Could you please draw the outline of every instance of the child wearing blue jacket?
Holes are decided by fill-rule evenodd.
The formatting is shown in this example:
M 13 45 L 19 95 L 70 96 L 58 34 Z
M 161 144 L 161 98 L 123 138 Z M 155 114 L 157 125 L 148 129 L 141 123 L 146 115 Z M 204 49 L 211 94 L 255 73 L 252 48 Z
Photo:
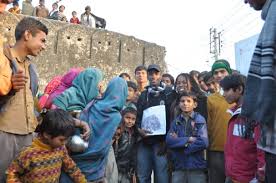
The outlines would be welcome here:
M 171 152 L 171 159 L 173 166 L 172 179 L 172 183 L 206 183 L 206 176 L 205 171 L 207 167 L 207 163 L 204 157 L 204 151 L 208 146 L 208 142 L 207 129 L 206 122 L 203 116 L 198 113 L 194 112 L 194 110 L 197 106 L 197 99 L 196 95 L 190 92 L 188 93 L 185 92 L 179 96 L 178 104 L 181 111 L 181 113 L 172 123 L 169 131 L 166 137 L 166 141 L 167 145 Z

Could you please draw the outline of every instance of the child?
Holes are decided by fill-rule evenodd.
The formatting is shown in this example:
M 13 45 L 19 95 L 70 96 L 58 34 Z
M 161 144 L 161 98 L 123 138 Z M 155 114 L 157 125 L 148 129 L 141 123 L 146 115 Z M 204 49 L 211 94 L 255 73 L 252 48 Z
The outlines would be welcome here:
M 127 81 L 128 89 L 128 95 L 125 106 L 124 107 L 124 108 L 128 107 L 132 107 L 136 109 L 136 98 L 137 86 L 134 82 L 130 81 Z
M 10 13 L 15 14 L 20 14 L 21 12 L 18 1 L 14 1 L 13 3 L 13 7 L 8 10 Z
M 135 124 L 137 113 L 136 109 L 135 109 L 131 107 L 126 107 L 122 112 L 122 120 L 121 125 L 116 132 L 115 136 L 115 140 L 113 144 L 119 175 L 119 183 L 131 183 L 134 176 L 135 164 L 135 151 L 136 137 Z
M 205 169 L 207 168 L 206 160 L 204 158 L 204 150 L 207 148 L 208 144 L 207 129 L 205 120 L 203 116 L 193 110 L 197 107 L 197 98 L 195 94 L 190 92 L 184 92 L 180 94 L 178 104 L 180 109 L 182 113 L 176 117 L 176 119 L 172 122 L 171 127 L 168 133 L 166 138 L 166 142 L 168 147 L 171 151 L 171 158 L 173 166 L 172 183 L 177 183 L 181 182 L 190 183 L 205 183 L 206 181 Z
M 174 77 L 171 75 L 167 73 L 166 73 L 162 75 L 162 82 L 167 86 L 165 87 L 169 87 L 173 88 L 174 84 Z
M 209 95 L 213 94 L 220 91 L 219 83 L 216 81 L 215 82 L 215 78 L 210 74 L 212 73 L 208 74 L 204 77 L 204 82 L 205 80 L 206 85 L 208 88 Z
M 60 109 L 52 110 L 45 113 L 41 124 L 38 128 L 38 137 L 33 140 L 32 145 L 28 147 L 21 151 L 15 160 L 11 164 L 6 172 L 7 176 L 7 183 L 20 182 L 59 182 L 60 175 L 62 169 L 69 174 L 72 179 L 77 183 L 85 183 L 86 181 L 85 176 L 81 172 L 74 162 L 69 156 L 67 151 L 65 145 L 69 137 L 73 135 L 75 130 L 73 118 L 66 112 Z
M 225 167 L 226 175 L 235 183 L 243 182 L 247 183 L 256 178 L 260 182 L 264 181 L 264 152 L 257 148 L 257 141 L 260 135 L 259 127 L 255 125 L 251 127 L 247 126 L 247 122 L 246 119 L 240 116 L 243 96 L 245 85 L 245 77 L 237 74 L 233 74 L 225 77 L 220 83 L 220 85 L 224 91 L 223 95 L 226 101 L 230 104 L 235 104 L 232 108 L 228 110 L 232 116 L 228 124 L 227 134 L 227 138 L 224 150 L 225 162 Z M 250 131 L 247 131 L 248 127 L 252 129 L 252 133 L 247 133 Z
M 70 23 L 75 24 L 80 24 L 80 22 L 77 16 L 77 12 L 75 11 L 73 11 L 72 14 L 72 18 L 70 19 Z

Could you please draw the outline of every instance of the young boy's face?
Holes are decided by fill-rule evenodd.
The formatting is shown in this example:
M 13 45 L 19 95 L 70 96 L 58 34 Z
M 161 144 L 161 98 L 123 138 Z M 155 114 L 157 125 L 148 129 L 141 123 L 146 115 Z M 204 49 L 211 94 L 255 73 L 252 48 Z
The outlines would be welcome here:
M 69 138 L 64 136 L 58 136 L 56 137 L 52 137 L 54 138 L 50 137 L 48 139 L 48 145 L 49 145 L 53 148 L 57 148 L 65 145 L 67 142 Z
M 204 81 L 203 77 L 199 77 L 198 80 L 200 88 L 204 91 L 208 91 L 208 88 L 205 82 Z
M 148 81 L 147 76 L 147 71 L 145 70 L 138 70 L 140 71 L 136 71 L 135 76 L 137 83 L 144 83 Z
M 43 31 L 39 31 L 38 29 L 38 32 L 33 36 L 29 31 L 26 36 L 25 34 L 25 39 L 26 45 L 25 43 L 26 49 L 27 49 L 29 53 L 28 54 L 32 56 L 38 56 L 40 52 L 46 49 L 46 35 Z
M 206 84 L 207 88 L 208 86 L 208 90 L 210 93 L 214 93 L 218 91 L 219 89 L 219 85 L 214 81 L 208 81 Z
M 172 85 L 171 81 L 169 77 L 162 77 L 162 82 L 167 86 L 172 86 L 173 84 Z
M 128 87 L 128 94 L 127 101 L 131 101 L 134 100 L 136 92 L 135 91 L 132 87 Z
M 197 106 L 197 102 L 195 102 L 193 98 L 188 96 L 182 96 L 180 99 L 179 106 L 182 112 L 185 113 L 189 113 L 193 112 L 193 111 Z
M 135 124 L 136 119 L 136 115 L 132 113 L 126 113 L 123 117 L 124 123 L 127 128 L 130 128 L 134 126 Z
M 239 88 L 234 91 L 231 87 L 230 89 L 226 90 L 224 90 L 223 95 L 223 96 L 227 102 L 227 103 L 232 104 L 239 101 L 240 97 L 242 96 L 241 89 L 239 89 Z

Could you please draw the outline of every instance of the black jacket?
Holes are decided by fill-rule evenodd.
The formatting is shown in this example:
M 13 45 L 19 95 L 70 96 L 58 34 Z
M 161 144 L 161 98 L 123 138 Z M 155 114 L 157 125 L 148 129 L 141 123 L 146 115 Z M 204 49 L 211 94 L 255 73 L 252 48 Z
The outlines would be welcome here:
M 134 132 L 134 127 L 132 132 L 131 132 L 126 129 L 123 131 L 120 137 L 116 143 L 116 140 L 113 144 L 114 151 L 117 165 L 118 169 L 119 172 L 124 173 L 128 173 L 131 169 L 135 169 L 136 165 L 136 144 L 137 134 L 135 130 Z
M 141 94 L 138 100 L 137 105 L 137 127 L 141 129 L 141 124 L 143 115 L 143 111 L 148 108 L 162 104 L 165 104 L 166 112 L 166 131 L 167 133 L 170 127 L 170 107 L 175 98 L 175 94 L 171 88 L 166 88 L 157 96 L 148 92 L 149 87 L 147 87 Z M 166 135 L 156 135 L 158 136 L 154 136 L 148 137 L 143 139 L 143 142 L 147 144 L 153 144 L 158 143 L 166 141 L 165 140 Z

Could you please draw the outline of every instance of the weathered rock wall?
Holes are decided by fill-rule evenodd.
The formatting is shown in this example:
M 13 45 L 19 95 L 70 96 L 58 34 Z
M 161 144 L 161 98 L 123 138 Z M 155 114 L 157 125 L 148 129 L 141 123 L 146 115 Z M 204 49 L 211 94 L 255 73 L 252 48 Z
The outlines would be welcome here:
M 138 65 L 147 65 L 154 63 L 161 65 L 162 69 L 166 71 L 166 65 L 164 60 L 165 54 L 165 48 L 156 44 L 143 41 L 131 36 L 128 36 L 106 30 L 89 28 L 79 25 L 74 25 L 57 21 L 45 19 L 39 19 L 49 28 L 49 33 L 47 39 L 47 49 L 39 56 L 33 59 L 37 66 L 40 79 L 40 89 L 43 89 L 47 83 L 53 76 L 62 74 L 69 70 L 72 67 L 98 67 L 104 72 L 106 81 L 123 72 L 127 72 L 133 77 L 134 68 Z M 16 24 L 25 16 L 21 15 L 15 15 L 8 13 L 0 14 L 0 22 L 4 27 L 4 31 L 0 31 L 0 33 L 6 38 L 5 41 L 12 45 L 15 42 L 14 35 Z

